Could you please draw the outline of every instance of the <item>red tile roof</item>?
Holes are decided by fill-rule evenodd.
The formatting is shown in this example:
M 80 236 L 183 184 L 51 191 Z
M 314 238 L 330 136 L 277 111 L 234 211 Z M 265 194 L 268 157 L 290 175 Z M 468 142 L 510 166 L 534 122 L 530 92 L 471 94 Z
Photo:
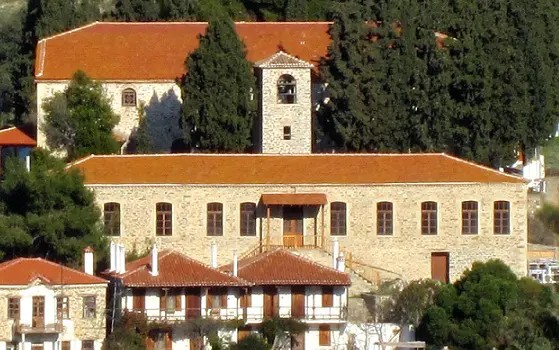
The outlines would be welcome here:
M 36 147 L 36 140 L 32 137 L 29 134 L 24 128 L 15 127 L 5 128 L 7 129 L 0 130 L 0 146 L 23 146 Z
M 159 263 L 157 276 L 152 276 L 150 272 L 151 266 L 151 255 L 147 256 L 126 264 L 126 272 L 122 274 L 112 274 L 122 279 L 124 286 L 129 287 L 185 287 L 208 286 L 247 286 L 251 284 L 238 278 L 229 275 L 217 269 L 212 268 L 202 263 L 192 259 L 172 250 L 164 250 L 159 252 L 158 257 Z
M 59 285 L 63 284 L 67 285 L 86 284 L 107 284 L 107 280 L 73 269 L 64 266 L 41 258 L 17 258 L 0 264 L 0 285 L 28 285 L 37 279 L 42 280 L 44 284 L 53 285 Z
M 205 32 L 207 24 L 198 22 L 167 22 L 133 23 L 96 22 L 79 28 L 41 40 L 36 48 L 35 76 L 37 80 L 69 80 L 77 69 L 81 69 L 94 79 L 105 80 L 174 80 L 185 72 L 184 62 L 187 55 L 198 47 L 198 36 Z M 330 41 L 329 22 L 238 22 L 236 26 L 237 33 L 246 45 L 248 61 L 255 62 L 268 58 L 280 50 L 317 66 L 321 58 L 326 56 Z
M 99 184 L 376 184 L 399 183 L 524 183 L 521 178 L 451 156 L 444 154 L 324 154 L 302 155 L 269 155 L 257 154 L 245 155 L 189 154 L 168 154 L 166 155 L 122 155 L 90 156 L 67 166 L 81 170 L 85 177 L 85 183 L 90 185 Z
M 289 252 L 283 249 L 272 250 L 253 257 L 242 259 L 238 262 L 238 277 L 258 285 L 351 285 L 350 275 L 337 270 L 320 264 Z M 230 264 L 222 267 L 222 270 L 230 272 L 232 268 Z

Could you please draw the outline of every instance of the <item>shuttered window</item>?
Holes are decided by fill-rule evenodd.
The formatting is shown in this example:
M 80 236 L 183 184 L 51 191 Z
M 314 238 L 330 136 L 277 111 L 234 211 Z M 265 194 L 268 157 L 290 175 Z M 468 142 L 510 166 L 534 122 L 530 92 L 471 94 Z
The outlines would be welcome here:
M 322 307 L 333 307 L 333 287 L 329 286 L 323 286 L 322 289 Z
M 328 325 L 319 325 L 319 346 L 331 346 L 331 337 L 330 326 Z

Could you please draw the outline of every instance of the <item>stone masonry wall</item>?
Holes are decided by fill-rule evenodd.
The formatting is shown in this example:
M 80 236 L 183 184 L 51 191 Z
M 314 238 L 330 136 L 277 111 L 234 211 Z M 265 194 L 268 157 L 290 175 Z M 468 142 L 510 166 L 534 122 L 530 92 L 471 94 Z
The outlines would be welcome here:
M 62 288 L 60 286 L 48 287 L 54 291 L 54 295 L 64 295 L 69 297 L 69 319 L 63 321 L 64 331 L 61 335 L 61 340 L 94 340 L 103 341 L 105 337 L 105 327 L 106 321 L 105 317 L 106 299 L 106 285 L 69 285 Z M 17 297 L 28 287 L 26 286 L 5 288 L 0 289 L 0 340 L 11 341 L 13 335 L 12 330 L 14 321 L 7 317 L 8 297 Z M 96 304 L 97 310 L 95 318 L 83 318 L 83 296 L 96 295 Z
M 263 68 L 261 76 L 261 107 L 262 111 L 261 116 L 262 123 L 261 130 L 262 145 L 261 150 L 262 153 L 279 153 L 283 154 L 287 153 L 304 154 L 311 152 L 312 134 L 311 105 L 311 76 L 309 68 L 283 68 L 279 69 Z M 283 74 L 288 74 L 294 77 L 296 81 L 296 103 L 292 104 L 279 103 L 277 96 L 277 81 Z M 283 130 L 284 126 L 291 126 L 291 140 L 284 140 L 283 135 Z
M 140 102 L 144 104 L 148 125 L 148 129 L 156 151 L 168 152 L 173 141 L 183 136 L 179 125 L 179 119 L 181 111 L 181 94 L 180 89 L 175 82 L 103 82 L 105 93 L 111 102 L 112 110 L 120 116 L 120 121 L 114 130 L 117 135 L 128 137 L 138 124 Z M 38 147 L 45 147 L 46 141 L 44 133 L 41 126 L 44 122 L 45 114 L 42 108 L 43 103 L 57 92 L 63 91 L 67 87 L 68 81 L 58 82 L 37 82 L 37 101 Z M 122 91 L 129 88 L 134 89 L 136 93 L 137 105 L 133 107 L 122 106 Z
M 430 261 L 432 252 L 448 252 L 450 257 L 450 278 L 455 281 L 475 260 L 502 259 L 519 275 L 526 275 L 527 234 L 526 187 L 520 184 L 395 184 L 352 186 L 333 185 L 313 186 L 207 186 L 153 185 L 89 186 L 96 192 L 96 200 L 101 209 L 104 202 L 119 202 L 121 206 L 121 237 L 113 238 L 124 243 L 128 250 L 135 248 L 141 251 L 155 242 L 162 248 L 173 248 L 209 264 L 210 243 L 215 240 L 218 246 L 219 264 L 229 263 L 235 250 L 241 253 L 255 246 L 261 238 L 265 242 L 267 224 L 265 208 L 258 203 L 257 216 L 257 235 L 253 237 L 241 237 L 239 233 L 240 218 L 239 207 L 242 202 L 259 203 L 261 193 L 292 192 L 313 192 L 326 193 L 328 202 L 341 201 L 347 203 L 347 236 L 337 236 L 342 248 L 352 253 L 358 260 L 399 273 L 406 279 L 427 278 L 431 276 Z M 494 235 L 493 230 L 493 203 L 496 199 L 510 201 L 511 215 L 511 233 L 507 235 Z M 390 236 L 377 236 L 376 231 L 376 203 L 381 201 L 392 201 L 394 209 L 394 234 Z M 155 235 L 155 206 L 157 202 L 169 202 L 173 204 L 173 236 L 161 237 Z M 466 200 L 478 201 L 479 213 L 479 233 L 475 235 L 461 235 L 461 202 Z M 220 237 L 207 237 L 206 232 L 206 205 L 211 202 L 222 202 L 224 210 L 224 234 Z M 420 209 L 422 201 L 438 201 L 438 235 L 421 235 Z M 318 208 L 306 207 L 304 222 L 304 236 L 321 235 L 321 214 Z M 270 225 L 272 241 L 281 242 L 282 232 L 282 207 L 272 207 Z M 330 207 L 326 204 L 324 219 L 325 244 L 330 244 Z

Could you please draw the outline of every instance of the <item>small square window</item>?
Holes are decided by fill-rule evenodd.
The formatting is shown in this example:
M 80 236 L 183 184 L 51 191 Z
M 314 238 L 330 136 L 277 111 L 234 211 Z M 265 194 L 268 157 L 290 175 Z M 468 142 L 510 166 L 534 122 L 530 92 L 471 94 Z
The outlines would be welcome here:
M 283 139 L 286 140 L 291 140 L 291 127 L 289 126 L 284 126 L 283 129 Z

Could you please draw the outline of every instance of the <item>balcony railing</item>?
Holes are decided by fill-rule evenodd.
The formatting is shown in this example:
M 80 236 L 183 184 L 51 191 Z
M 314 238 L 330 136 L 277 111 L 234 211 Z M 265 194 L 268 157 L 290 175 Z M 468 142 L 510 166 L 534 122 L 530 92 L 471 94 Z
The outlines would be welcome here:
M 306 321 L 316 320 L 319 321 L 342 321 L 347 319 L 347 311 L 345 307 L 305 307 L 304 310 L 294 311 L 289 307 L 282 307 L 271 310 L 266 310 L 262 307 L 248 307 L 246 308 L 191 308 L 176 310 L 154 309 L 128 310 L 125 312 L 139 313 L 145 315 L 148 320 L 173 323 L 191 319 L 202 318 L 210 318 L 222 320 L 245 320 L 253 323 L 260 322 L 264 319 L 276 316 L 286 318 L 292 317 Z
M 61 321 L 53 323 L 45 323 L 40 321 L 32 322 L 23 322 L 20 320 L 16 320 L 14 324 L 15 332 L 22 334 L 55 334 L 63 332 L 63 325 Z

